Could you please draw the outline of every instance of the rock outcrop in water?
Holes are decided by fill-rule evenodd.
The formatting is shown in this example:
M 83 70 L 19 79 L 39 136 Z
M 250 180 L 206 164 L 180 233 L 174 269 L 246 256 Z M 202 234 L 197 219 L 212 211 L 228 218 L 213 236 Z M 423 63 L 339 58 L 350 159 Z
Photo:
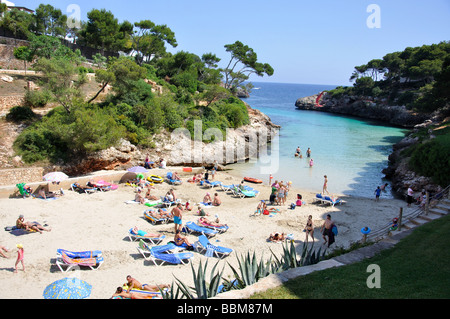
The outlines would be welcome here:
M 302 110 L 312 110 L 359 117 L 366 119 L 381 121 L 391 125 L 399 126 L 409 128 L 413 128 L 414 126 L 422 123 L 429 118 L 428 116 L 416 113 L 408 110 L 403 106 L 380 105 L 368 100 L 364 100 L 358 99 L 352 96 L 344 96 L 340 98 L 331 98 L 327 92 L 323 92 L 319 102 L 317 100 L 320 94 L 315 95 L 298 99 L 295 104 L 296 108 Z

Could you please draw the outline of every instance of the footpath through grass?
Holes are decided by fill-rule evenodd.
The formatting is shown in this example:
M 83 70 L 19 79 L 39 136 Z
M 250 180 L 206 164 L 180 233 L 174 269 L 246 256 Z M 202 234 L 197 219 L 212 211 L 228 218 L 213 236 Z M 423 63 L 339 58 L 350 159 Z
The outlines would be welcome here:
M 288 281 L 282 287 L 255 294 L 251 299 L 395 299 L 422 299 L 431 298 L 435 299 L 450 298 L 450 214 L 416 228 L 410 235 L 403 239 L 391 249 L 383 251 L 378 255 L 358 263 L 320 271 Z M 381 288 L 368 288 L 367 279 L 373 272 L 367 272 L 368 266 L 373 264 L 378 265 L 380 269 Z

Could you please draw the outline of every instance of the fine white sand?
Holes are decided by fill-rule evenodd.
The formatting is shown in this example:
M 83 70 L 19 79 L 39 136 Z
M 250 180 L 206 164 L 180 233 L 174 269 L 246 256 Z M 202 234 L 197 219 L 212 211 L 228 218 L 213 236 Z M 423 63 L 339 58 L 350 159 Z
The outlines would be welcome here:
M 117 287 L 123 284 L 127 275 L 131 275 L 142 283 L 155 284 L 171 284 L 175 282 L 175 277 L 188 284 L 192 284 L 192 271 L 189 265 L 170 265 L 156 266 L 145 260 L 136 249 L 138 242 L 129 242 L 127 234 L 129 229 L 134 226 L 147 231 L 166 235 L 163 245 L 174 238 L 174 223 L 154 226 L 145 219 L 143 213 L 148 207 L 137 204 L 124 204 L 135 197 L 134 188 L 121 183 L 116 191 L 81 194 L 66 189 L 65 195 L 51 202 L 32 198 L 0 199 L 0 219 L 2 227 L 13 226 L 20 213 L 24 215 L 26 221 L 36 221 L 42 224 L 46 223 L 53 229 L 49 232 L 27 234 L 17 237 L 2 229 L 0 233 L 0 244 L 10 249 L 9 258 L 0 257 L 0 279 L 4 287 L 11 287 L 15 289 L 1 289 L 0 298 L 7 299 L 25 298 L 30 299 L 41 299 L 46 286 L 59 279 L 69 276 L 75 276 L 90 283 L 93 287 L 90 299 L 109 299 Z M 237 255 L 256 252 L 258 256 L 269 259 L 273 251 L 277 256 L 281 256 L 283 244 L 268 242 L 270 232 L 278 231 L 293 235 L 299 252 L 305 239 L 304 227 L 308 216 L 312 214 L 315 228 L 315 247 L 325 247 L 319 229 L 328 213 L 340 229 L 334 247 L 347 247 L 350 243 L 362 240 L 360 229 L 365 226 L 376 229 L 384 226 L 398 215 L 400 206 L 406 208 L 404 201 L 395 199 L 371 199 L 344 197 L 345 203 L 334 207 L 314 203 L 315 194 L 322 190 L 311 191 L 296 189 L 290 190 L 286 204 L 295 202 L 297 194 L 302 194 L 305 205 L 292 210 L 288 209 L 288 205 L 279 207 L 282 212 L 271 216 L 252 216 L 260 200 L 269 198 L 271 188 L 266 184 L 247 184 L 261 191 L 259 197 L 241 199 L 225 193 L 220 188 L 208 189 L 186 182 L 188 177 L 183 177 L 183 185 L 156 184 L 152 194 L 162 197 L 171 187 L 182 201 L 201 202 L 205 193 L 218 193 L 223 202 L 221 206 L 206 208 L 212 220 L 217 213 L 221 222 L 230 226 L 229 230 L 210 239 L 211 243 L 234 249 L 232 255 L 223 260 L 208 258 L 194 251 L 193 265 L 196 270 L 201 261 L 208 261 L 209 270 L 219 260 L 219 269 L 225 268 L 225 276 L 231 278 L 232 273 L 228 263 L 237 266 Z M 83 269 L 63 274 L 54 263 L 57 248 L 75 251 L 102 250 L 105 263 L 97 270 Z M 19 263 L 17 274 L 13 272 L 17 254 L 16 244 L 23 244 L 25 253 L 25 273 Z M 242 178 L 226 172 L 218 172 L 214 178 L 226 184 L 239 183 Z M 191 212 L 184 212 L 183 222 L 198 220 L 195 207 Z M 189 241 L 195 242 L 198 237 L 188 234 Z

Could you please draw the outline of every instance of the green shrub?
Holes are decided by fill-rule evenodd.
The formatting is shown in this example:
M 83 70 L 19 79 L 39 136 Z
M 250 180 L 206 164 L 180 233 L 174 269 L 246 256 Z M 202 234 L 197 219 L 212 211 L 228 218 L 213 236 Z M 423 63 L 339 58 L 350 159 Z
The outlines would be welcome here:
M 32 120 L 36 118 L 36 115 L 30 107 L 26 106 L 17 106 L 12 108 L 11 108 L 9 112 L 6 116 L 6 119 L 9 121 L 16 122 L 20 122 Z
M 51 96 L 49 92 L 45 90 L 39 90 L 37 91 L 28 91 L 26 92 L 24 102 L 25 106 L 34 107 L 42 107 L 46 106 L 49 101 L 51 100 Z
M 438 136 L 431 140 L 416 146 L 413 151 L 409 163 L 410 167 L 416 172 L 424 176 L 431 177 L 433 181 L 443 187 L 445 187 L 450 184 L 450 157 L 448 156 L 450 153 L 450 134 L 448 134 Z

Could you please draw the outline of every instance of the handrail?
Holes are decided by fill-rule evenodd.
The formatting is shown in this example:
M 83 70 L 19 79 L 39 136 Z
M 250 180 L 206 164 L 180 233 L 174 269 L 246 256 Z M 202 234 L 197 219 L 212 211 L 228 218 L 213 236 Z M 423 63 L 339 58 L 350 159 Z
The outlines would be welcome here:
M 381 239 L 385 236 L 391 231 L 392 223 L 390 222 L 384 226 L 383 226 L 378 229 L 372 231 L 364 237 L 364 240 L 370 240 L 375 241 Z M 436 206 L 440 201 L 444 199 L 449 198 L 450 185 L 449 185 L 438 193 L 434 195 L 427 201 L 428 205 L 428 208 Z M 413 210 L 402 216 L 401 225 L 398 226 L 400 230 L 401 226 L 423 214 L 423 213 L 427 213 L 426 207 L 418 207 L 417 209 Z

